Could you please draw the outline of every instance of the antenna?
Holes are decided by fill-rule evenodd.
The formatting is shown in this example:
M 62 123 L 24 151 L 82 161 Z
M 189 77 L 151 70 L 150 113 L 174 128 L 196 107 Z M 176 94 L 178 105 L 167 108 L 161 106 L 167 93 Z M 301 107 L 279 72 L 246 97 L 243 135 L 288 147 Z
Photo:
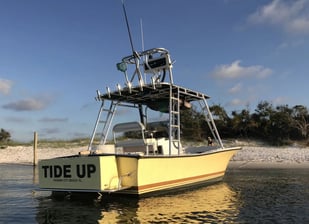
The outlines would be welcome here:
M 142 18 L 140 18 L 140 28 L 141 36 L 142 48 L 143 53 L 145 49 L 144 44 L 144 38 L 143 23 Z M 144 55 L 143 60 L 146 61 L 147 59 L 146 55 Z M 144 73 L 144 80 L 146 80 L 146 73 Z
M 144 39 L 143 26 L 143 22 L 141 17 L 140 22 L 141 35 L 142 47 L 142 51 L 146 50 L 144 48 Z

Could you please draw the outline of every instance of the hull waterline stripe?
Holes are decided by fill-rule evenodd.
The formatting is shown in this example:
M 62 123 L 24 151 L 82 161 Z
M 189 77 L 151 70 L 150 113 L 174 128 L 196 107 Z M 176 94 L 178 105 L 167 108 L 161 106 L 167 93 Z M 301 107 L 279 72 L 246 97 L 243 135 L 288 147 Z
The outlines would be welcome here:
M 225 171 L 219 171 L 221 172 L 217 172 L 203 175 L 192 177 L 185 178 L 174 180 L 161 182 L 139 186 L 137 187 L 138 191 L 141 191 L 146 190 L 151 188 L 162 187 L 166 185 L 178 184 L 179 183 L 195 180 L 200 179 L 211 176 L 218 175 L 224 175 Z

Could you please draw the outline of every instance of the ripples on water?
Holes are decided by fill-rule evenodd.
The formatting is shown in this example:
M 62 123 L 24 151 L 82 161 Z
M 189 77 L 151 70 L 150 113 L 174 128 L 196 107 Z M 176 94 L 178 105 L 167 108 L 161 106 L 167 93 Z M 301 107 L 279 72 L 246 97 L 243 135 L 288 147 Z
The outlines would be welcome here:
M 249 223 L 262 223 L 309 223 L 309 180 L 308 169 L 261 169 L 259 170 L 239 170 L 227 176 L 226 180 L 235 192 L 238 192 L 238 201 L 240 202 L 239 213 L 237 220 Z
M 50 197 L 50 193 L 37 191 L 37 179 L 33 177 L 33 169 L 29 166 L 0 165 L 0 223 L 131 223 L 309 223 L 309 183 L 308 170 L 295 169 L 291 170 L 229 170 L 224 182 L 209 186 L 166 195 L 139 199 L 106 197 L 98 198 L 67 198 L 57 200 Z
M 35 187 L 33 183 L 32 167 L 28 166 L 22 166 L 0 165 L 0 223 L 33 223 L 34 219 L 32 218 L 37 211 L 37 200 L 34 196 L 33 191 Z

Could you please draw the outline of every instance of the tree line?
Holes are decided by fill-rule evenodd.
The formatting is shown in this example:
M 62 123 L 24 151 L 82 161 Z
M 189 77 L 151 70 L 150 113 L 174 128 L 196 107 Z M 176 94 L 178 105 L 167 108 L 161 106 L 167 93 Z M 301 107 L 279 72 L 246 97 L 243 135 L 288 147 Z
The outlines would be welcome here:
M 291 107 L 284 105 L 275 106 L 271 103 L 267 101 L 261 101 L 256 107 L 253 113 L 247 108 L 237 111 L 232 111 L 230 116 L 221 105 L 217 104 L 209 106 L 220 134 L 222 138 L 237 138 L 260 139 L 274 145 L 282 145 L 289 144 L 293 141 L 297 141 L 308 140 L 309 130 L 309 115 L 308 110 L 305 106 L 299 105 Z M 194 110 L 184 110 L 181 117 L 182 133 L 183 138 L 190 140 L 194 140 L 199 141 L 211 135 L 207 124 L 202 112 L 192 109 Z
M 221 138 L 235 138 L 256 139 L 260 139 L 274 145 L 282 145 L 289 144 L 293 141 L 305 141 L 309 144 L 308 138 L 309 136 L 309 115 L 307 107 L 300 105 L 290 107 L 287 105 L 283 105 L 275 106 L 271 103 L 267 101 L 261 101 L 256 107 L 253 113 L 247 108 L 237 111 L 232 111 L 230 116 L 220 104 L 215 104 L 209 107 L 212 113 L 218 130 L 220 134 Z M 203 113 L 194 109 L 188 110 L 181 110 L 181 131 L 182 138 L 191 141 L 202 141 L 212 134 L 209 129 Z M 10 141 L 11 136 L 9 132 L 1 128 L 0 133 L 0 146 L 3 147 Z

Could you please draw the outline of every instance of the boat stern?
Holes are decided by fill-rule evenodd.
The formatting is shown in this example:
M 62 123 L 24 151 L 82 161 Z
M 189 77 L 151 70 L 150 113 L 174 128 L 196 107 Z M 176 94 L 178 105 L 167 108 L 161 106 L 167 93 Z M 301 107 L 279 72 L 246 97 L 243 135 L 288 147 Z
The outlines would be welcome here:
M 39 161 L 39 186 L 41 190 L 64 191 L 98 192 L 109 190 L 118 189 L 120 184 L 118 174 L 116 159 L 115 155 L 108 155 L 104 156 L 78 156 L 57 158 Z

